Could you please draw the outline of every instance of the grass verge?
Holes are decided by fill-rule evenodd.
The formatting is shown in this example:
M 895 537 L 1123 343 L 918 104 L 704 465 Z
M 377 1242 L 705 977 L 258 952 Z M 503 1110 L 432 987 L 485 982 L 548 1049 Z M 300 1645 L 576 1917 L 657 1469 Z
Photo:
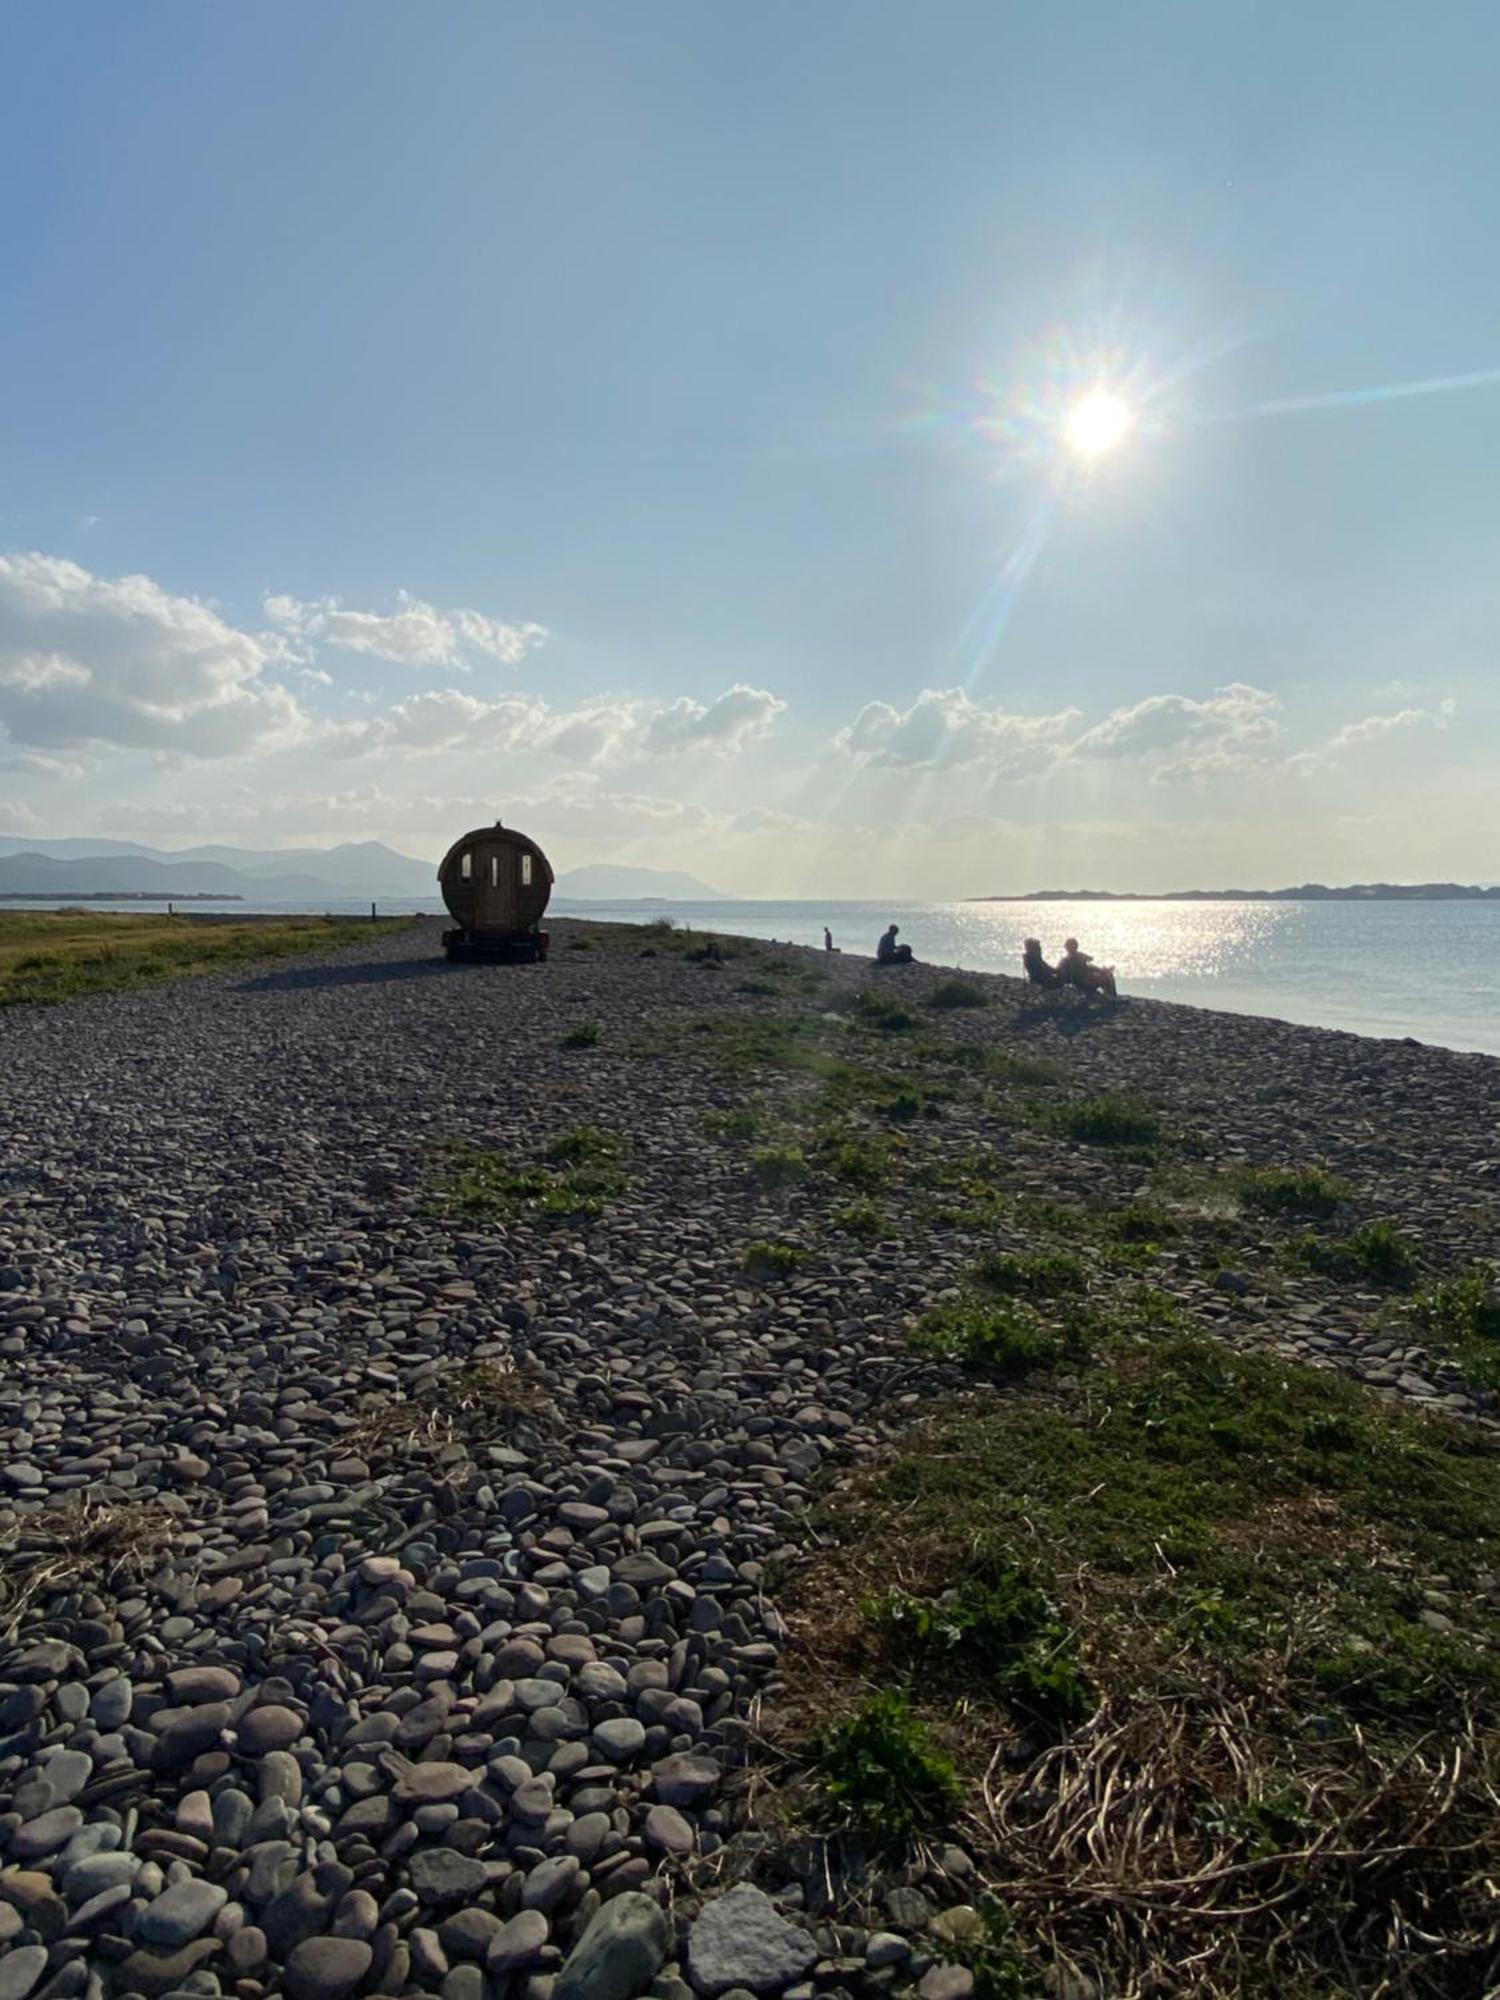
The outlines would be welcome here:
M 1013 1389 L 948 1398 L 887 1462 L 853 1472 L 824 1501 L 826 1552 L 793 1580 L 788 1729 L 810 1742 L 804 1810 L 859 1830 L 874 1848 L 952 1827 L 972 1852 L 1027 1980 L 1082 1966 L 1103 1993 L 1147 1992 L 1172 1967 L 1173 1993 L 1218 1997 L 1382 1993 L 1474 2000 L 1491 1990 L 1500 1926 L 1491 1884 L 1500 1859 L 1494 1789 L 1500 1782 L 1500 1489 L 1492 1447 L 1474 1431 L 1392 1407 L 1347 1379 L 1172 1331 L 1148 1342 L 1105 1331 L 1071 1373 L 1028 1371 Z M 904 1832 L 870 1763 L 883 1740 L 899 1768 L 912 1747 L 953 1772 Z M 858 1765 L 829 1763 L 841 1724 L 864 1718 Z
M 206 973 L 245 963 L 315 953 L 357 942 L 371 933 L 410 927 L 410 919 L 361 920 L 315 917 L 260 921 L 125 913 L 0 911 L 0 1004 L 55 1004 L 87 994 L 144 987 L 177 977 Z

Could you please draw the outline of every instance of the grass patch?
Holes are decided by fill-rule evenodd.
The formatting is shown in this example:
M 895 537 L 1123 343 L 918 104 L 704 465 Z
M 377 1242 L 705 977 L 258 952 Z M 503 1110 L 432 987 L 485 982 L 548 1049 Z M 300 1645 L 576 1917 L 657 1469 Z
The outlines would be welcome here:
M 772 1192 L 781 1191 L 805 1180 L 809 1172 L 809 1163 L 801 1148 L 793 1146 L 778 1146 L 758 1149 L 751 1155 L 750 1164 L 755 1179 L 762 1188 Z
M 1161 1125 L 1156 1113 L 1142 1100 L 1130 1093 L 1104 1092 L 1054 1110 L 1046 1120 L 1052 1130 L 1079 1143 L 1103 1147 L 1150 1148 L 1161 1136 Z
M 757 1136 L 763 1123 L 759 1114 L 749 1107 L 738 1107 L 729 1111 L 708 1113 L 704 1119 L 704 1129 L 714 1136 L 746 1140 Z
M 435 1208 L 476 1221 L 498 1221 L 529 1214 L 560 1219 L 587 1219 L 601 1214 L 608 1200 L 624 1188 L 624 1143 L 618 1135 L 585 1125 L 560 1134 L 549 1146 L 544 1163 L 514 1165 L 488 1149 L 462 1144 L 445 1147 L 441 1169 L 430 1199 Z
M 816 1156 L 818 1167 L 841 1185 L 869 1192 L 878 1191 L 888 1184 L 901 1142 L 891 1137 L 845 1129 L 826 1135 L 818 1145 Z
M 768 1281 L 787 1277 L 804 1267 L 808 1260 L 809 1252 L 803 1247 L 781 1242 L 755 1240 L 746 1245 L 742 1258 L 742 1266 L 747 1274 L 760 1281 Z
M 1049 1324 L 1027 1306 L 969 1298 L 934 1307 L 920 1317 L 908 1334 L 908 1342 L 917 1352 L 957 1362 L 970 1372 L 998 1381 L 1016 1381 L 1036 1372 L 1052 1370 L 1081 1359 L 1088 1349 L 1083 1322 L 1075 1319 L 1061 1325 Z
M 858 995 L 854 1010 L 855 1017 L 862 1026 L 882 1034 L 891 1035 L 908 1032 L 917 1026 L 917 1018 L 909 1009 L 890 997 L 865 990 Z
M 316 954 L 410 926 L 411 919 L 362 920 L 308 917 L 261 921 L 158 914 L 0 911 L 0 1004 L 55 1004 L 91 993 L 139 988 L 182 976 L 199 975 L 257 961 Z
M 457 1444 L 466 1447 L 543 1417 L 552 1405 L 542 1381 L 501 1362 L 481 1361 L 442 1370 L 409 1396 L 380 1398 L 359 1411 L 354 1427 L 340 1438 L 341 1451 L 368 1460 L 439 1455 Z
M 558 1046 L 565 1050 L 580 1050 L 594 1048 L 599 1044 L 601 1030 L 597 1023 L 585 1022 L 576 1026 L 560 1037 Z
M 1087 1274 L 1081 1259 L 1069 1252 L 1043 1251 L 1027 1253 L 990 1253 L 980 1260 L 973 1273 L 973 1282 L 985 1291 L 1002 1296 L 1024 1296 L 1034 1298 L 1052 1298 L 1079 1294 L 1086 1288 Z
M 834 1211 L 829 1218 L 829 1227 L 837 1233 L 870 1240 L 882 1239 L 893 1233 L 882 1212 L 872 1202 L 854 1202 Z
M 1351 1189 L 1324 1167 L 1318 1164 L 1299 1168 L 1266 1168 L 1248 1169 L 1237 1178 L 1237 1189 L 1241 1201 L 1247 1206 L 1272 1216 L 1288 1215 L 1313 1219 L 1329 1219 L 1350 1196 Z
M 927 1003 L 930 1008 L 941 1011 L 974 1009 L 986 1007 L 989 1003 L 989 996 L 984 989 L 969 981 L 953 978 L 942 981 L 929 996 Z
M 1473 1386 L 1491 1389 L 1500 1388 L 1500 1291 L 1492 1269 L 1477 1267 L 1466 1273 L 1444 1277 L 1420 1291 L 1413 1302 L 1415 1313 L 1428 1339 L 1452 1359 Z
M 1378 1219 L 1362 1225 L 1345 1238 L 1323 1238 L 1310 1231 L 1295 1240 L 1289 1251 L 1292 1261 L 1301 1267 L 1343 1283 L 1370 1283 L 1387 1289 L 1408 1290 L 1415 1283 L 1421 1264 L 1414 1244 L 1387 1219 Z
M 961 1800 L 961 1788 L 952 1762 L 933 1746 L 927 1726 L 914 1714 L 901 1690 L 887 1687 L 867 1699 L 860 1707 L 825 1731 L 817 1747 L 816 1766 L 826 1799 L 838 1817 L 881 1847 L 900 1852 L 919 1836 L 948 1825 Z
M 966 1846 L 1012 1916 L 1008 1945 L 1033 1982 L 1058 1964 L 1089 1964 L 1103 1992 L 1145 1991 L 1164 1965 L 1178 1969 L 1173 1991 L 1210 1997 L 1395 1992 L 1435 2000 L 1482 2000 L 1496 1943 L 1492 1880 L 1500 1863 L 1500 1605 L 1485 1584 L 1500 1563 L 1500 1489 L 1493 1446 L 1475 1430 L 1390 1406 L 1351 1379 L 1177 1333 L 1145 1342 L 1107 1335 L 1071 1376 L 1031 1371 L 1007 1390 L 944 1399 L 892 1458 L 849 1472 L 824 1500 L 823 1547 L 784 1595 L 795 1633 L 789 1694 L 838 1713 L 872 1685 L 905 1692 L 899 1717 L 924 1723 L 962 1788 Z
M 13 1540 L 0 1549 L 0 1632 L 12 1636 L 23 1619 L 55 1597 L 87 1591 L 104 1591 L 145 1578 L 165 1563 L 181 1533 L 182 1519 L 172 1507 L 149 1503 L 111 1504 L 76 1495 L 59 1506 L 27 1510 L 15 1524 Z

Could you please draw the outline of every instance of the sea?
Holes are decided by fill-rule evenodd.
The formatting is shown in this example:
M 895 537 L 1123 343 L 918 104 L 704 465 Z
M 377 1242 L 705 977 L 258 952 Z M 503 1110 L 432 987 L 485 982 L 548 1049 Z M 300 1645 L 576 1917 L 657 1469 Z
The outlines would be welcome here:
M 549 908 L 558 917 L 638 923 L 664 919 L 682 927 L 821 946 L 826 924 L 839 951 L 872 957 L 879 933 L 893 920 L 919 960 L 981 972 L 1018 973 L 1023 938 L 1037 935 L 1053 959 L 1072 934 L 1098 962 L 1115 966 L 1120 992 L 1380 1037 L 1404 1038 L 1500 1056 L 1500 899 L 1366 902 L 1112 902 L 660 901 L 580 901 L 556 898 Z M 198 902 L 180 905 L 186 912 L 369 914 L 368 900 L 316 905 Z M 382 914 L 441 913 L 436 898 L 381 900 Z M 134 900 L 86 904 L 89 909 L 149 910 L 161 906 Z M 47 906 L 27 899 L 0 906 L 38 910 Z

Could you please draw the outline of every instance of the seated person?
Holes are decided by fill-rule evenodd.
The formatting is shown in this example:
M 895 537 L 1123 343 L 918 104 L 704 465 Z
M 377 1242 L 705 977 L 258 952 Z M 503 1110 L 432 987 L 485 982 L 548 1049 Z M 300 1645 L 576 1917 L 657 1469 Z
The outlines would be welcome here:
M 1075 937 L 1065 940 L 1064 953 L 1056 968 L 1059 983 L 1075 986 L 1086 992 L 1101 992 L 1111 999 L 1117 998 L 1114 970 L 1110 967 L 1096 966 L 1089 955 L 1081 950 Z
M 1044 958 L 1040 941 L 1034 938 L 1024 940 L 1023 955 L 1023 969 L 1028 983 L 1044 987 L 1053 986 L 1059 983 L 1059 974 Z
M 882 935 L 877 945 L 876 962 L 883 965 L 913 963 L 911 947 L 896 943 L 900 928 L 893 922 Z

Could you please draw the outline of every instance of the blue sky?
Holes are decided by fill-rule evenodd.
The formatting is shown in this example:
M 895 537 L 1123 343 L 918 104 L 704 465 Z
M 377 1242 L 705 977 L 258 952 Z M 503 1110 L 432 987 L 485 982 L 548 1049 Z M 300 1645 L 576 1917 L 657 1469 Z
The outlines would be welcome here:
M 1299 878 L 1499 876 L 1496 479 L 1500 381 L 1363 401 L 1351 392 L 1500 371 L 1494 9 L 1267 5 L 691 5 L 83 4 L 0 20 L 0 174 L 10 192 L 0 282 L 0 831 L 276 844 L 367 836 L 434 853 L 469 819 L 500 814 L 536 828 L 563 864 L 609 859 L 688 867 L 744 893 L 972 893 L 1072 879 L 1124 887 Z M 1103 383 L 1135 420 L 1120 449 L 1085 466 L 1059 438 L 1073 400 Z

